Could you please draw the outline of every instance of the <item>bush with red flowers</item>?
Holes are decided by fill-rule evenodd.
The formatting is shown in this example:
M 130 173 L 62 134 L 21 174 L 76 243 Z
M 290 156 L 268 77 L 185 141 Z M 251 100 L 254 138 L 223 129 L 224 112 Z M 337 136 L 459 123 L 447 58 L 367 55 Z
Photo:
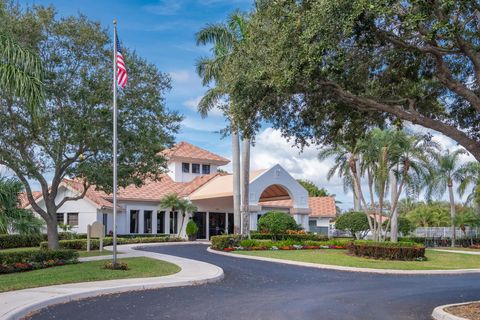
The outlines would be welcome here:
M 33 249 L 29 250 L 0 252 L 0 274 L 7 273 L 20 272 L 59 266 L 78 262 L 78 253 L 73 250 L 46 250 Z

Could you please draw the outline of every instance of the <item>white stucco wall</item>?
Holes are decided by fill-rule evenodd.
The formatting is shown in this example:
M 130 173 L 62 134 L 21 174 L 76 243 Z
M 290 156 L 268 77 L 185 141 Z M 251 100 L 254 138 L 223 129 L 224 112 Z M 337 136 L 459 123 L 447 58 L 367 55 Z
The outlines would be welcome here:
M 308 208 L 308 193 L 287 171 L 277 164 L 268 170 L 264 172 L 251 181 L 249 192 L 249 201 L 250 205 L 257 205 L 261 195 L 265 189 L 272 185 L 278 184 L 287 190 L 292 200 L 293 198 L 293 208 Z
M 195 161 L 191 161 L 184 160 L 186 161 L 173 161 L 168 163 L 169 175 L 174 181 L 179 182 L 190 182 L 195 178 L 202 175 L 202 165 L 210 165 L 210 173 L 214 173 L 217 172 L 218 166 L 207 162 Z M 200 164 L 200 173 L 192 173 L 192 163 Z M 183 162 L 191 164 L 190 165 L 189 173 L 184 173 L 182 169 L 182 164 Z
M 78 233 L 87 233 L 87 225 L 96 221 L 100 215 L 100 220 L 97 221 L 102 222 L 100 212 L 97 208 L 97 206 L 90 201 L 86 199 L 81 199 L 74 201 L 68 201 L 58 209 L 57 213 L 64 213 L 64 223 L 67 223 L 67 213 L 78 213 L 78 226 L 72 228 L 72 231 Z M 61 186 L 57 195 L 56 199 L 56 203 L 59 203 L 64 197 L 69 196 L 77 196 L 78 194 L 62 186 Z M 42 198 L 38 203 L 42 209 L 46 210 L 46 206 Z

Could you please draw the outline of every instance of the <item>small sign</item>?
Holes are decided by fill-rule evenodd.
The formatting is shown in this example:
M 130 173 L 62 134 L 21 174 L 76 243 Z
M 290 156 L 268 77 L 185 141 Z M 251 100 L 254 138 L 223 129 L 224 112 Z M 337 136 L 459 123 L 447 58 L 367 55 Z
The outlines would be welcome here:
M 99 247 L 99 251 L 103 251 L 103 240 L 105 236 L 104 231 L 104 226 L 101 222 L 95 221 L 92 225 L 88 225 L 87 228 L 87 252 L 89 252 L 91 247 L 91 239 L 94 238 L 98 238 L 100 242 Z

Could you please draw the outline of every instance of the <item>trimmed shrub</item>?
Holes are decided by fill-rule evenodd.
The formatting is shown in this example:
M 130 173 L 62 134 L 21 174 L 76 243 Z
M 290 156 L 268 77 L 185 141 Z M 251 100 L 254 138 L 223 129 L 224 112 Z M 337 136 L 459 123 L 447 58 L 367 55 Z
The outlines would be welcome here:
M 343 214 L 338 217 L 335 223 L 335 228 L 338 230 L 346 231 L 350 232 L 353 237 L 357 239 L 357 234 L 361 240 L 367 234 L 369 230 L 369 224 L 368 219 L 366 214 L 362 212 L 348 212 Z
M 67 264 L 76 263 L 78 258 L 78 253 L 73 250 L 46 250 L 32 249 L 30 250 L 22 250 L 16 251 L 0 252 L 0 273 L 8 273 L 32 270 Z
M 117 244 L 121 245 L 122 244 L 149 243 L 175 242 L 184 240 L 176 237 L 170 237 L 164 236 L 162 237 L 151 237 L 121 238 L 117 238 Z M 87 239 L 79 239 L 77 240 L 60 240 L 59 243 L 61 249 L 87 250 Z M 91 239 L 91 250 L 95 250 L 99 249 L 100 241 L 97 239 Z M 103 241 L 103 245 L 106 246 L 112 245 L 113 241 L 112 237 L 106 237 Z M 40 245 L 41 248 L 48 248 L 48 242 L 42 242 Z
M 349 244 L 348 247 L 350 253 L 356 256 L 367 257 L 376 259 L 397 260 L 425 260 L 425 247 L 413 242 L 400 242 L 396 243 L 367 241 L 357 240 Z
M 186 228 L 186 232 L 187 236 L 192 237 L 192 236 L 196 236 L 197 233 L 199 228 L 198 227 L 196 223 L 192 220 L 191 220 L 187 223 Z
M 268 240 L 283 239 L 281 240 L 289 239 L 299 241 L 304 241 L 308 240 L 317 241 L 325 241 L 329 238 L 325 235 L 320 235 L 311 233 L 297 234 L 282 234 L 274 235 L 270 233 L 268 233 L 252 232 L 250 237 L 251 239 L 262 240 Z
M 291 215 L 285 212 L 277 211 L 269 211 L 258 220 L 258 229 L 264 232 L 271 233 L 275 240 L 278 235 L 285 234 L 289 230 L 298 230 L 300 229 L 295 220 Z
M 228 234 L 230 235 L 223 235 L 215 236 L 211 237 L 212 248 L 218 250 L 223 250 L 226 248 L 231 248 L 239 246 L 240 241 L 242 240 L 242 236 L 240 235 Z
M 129 270 L 128 265 L 126 262 L 117 261 L 115 264 L 111 261 L 109 261 L 104 264 L 104 268 L 106 269 L 115 270 L 122 270 L 124 271 Z
M 8 234 L 2 234 L 0 237 L 0 249 L 22 248 L 25 247 L 34 247 L 38 246 L 41 242 L 46 240 L 46 235 L 30 235 Z

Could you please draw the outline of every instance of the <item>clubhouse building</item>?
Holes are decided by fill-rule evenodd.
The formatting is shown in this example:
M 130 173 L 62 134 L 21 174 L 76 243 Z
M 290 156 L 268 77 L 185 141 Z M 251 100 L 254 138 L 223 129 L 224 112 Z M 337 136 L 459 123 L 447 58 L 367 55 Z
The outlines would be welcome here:
M 133 185 L 118 190 L 117 226 L 119 234 L 168 234 L 185 236 L 185 229 L 188 219 L 193 219 L 199 227 L 197 239 L 208 239 L 212 236 L 227 233 L 233 233 L 233 176 L 217 169 L 227 164 L 230 160 L 186 142 L 181 142 L 162 153 L 168 158 L 168 172 L 158 181 L 147 181 L 140 188 Z M 251 172 L 249 190 L 250 230 L 257 230 L 257 220 L 268 211 L 276 210 L 288 212 L 305 230 L 320 233 L 328 233 L 330 222 L 336 215 L 335 199 L 331 197 L 309 197 L 307 191 L 283 168 L 278 164 L 270 168 Z M 113 216 L 112 196 L 97 190 L 92 185 L 83 199 L 66 202 L 58 211 L 57 218 L 58 222 L 70 225 L 75 232 L 86 233 L 88 224 L 98 221 L 103 223 L 107 234 L 112 230 Z M 197 211 L 188 213 L 183 222 L 181 212 L 173 211 L 169 208 L 161 208 L 159 204 L 162 197 L 172 193 L 189 200 L 197 207 Z M 83 185 L 77 181 L 64 179 L 59 190 L 58 202 L 64 197 L 79 195 L 83 190 Z M 38 204 L 44 208 L 41 192 L 34 193 Z M 31 209 L 27 202 L 24 207 Z

